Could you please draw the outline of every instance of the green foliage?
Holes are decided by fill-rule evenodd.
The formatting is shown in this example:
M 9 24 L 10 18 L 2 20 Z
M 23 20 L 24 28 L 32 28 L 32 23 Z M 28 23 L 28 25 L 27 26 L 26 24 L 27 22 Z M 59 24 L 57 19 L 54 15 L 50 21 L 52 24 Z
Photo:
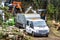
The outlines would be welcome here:
M 8 19 L 13 17 L 12 13 L 6 12 L 5 13 L 5 17 L 7 21 Z
M 6 21 L 6 24 L 11 25 L 9 26 L 13 26 L 15 24 L 14 17 L 9 19 Z
M 10 8 L 6 7 L 0 7 L 0 9 L 4 11 L 5 15 L 5 21 L 9 20 L 8 19 L 13 17 L 12 13 L 8 12 L 8 9 Z M 0 14 L 0 25 L 4 28 L 8 27 L 9 25 L 5 22 L 3 22 L 2 17 Z M 13 25 L 13 22 L 12 23 Z
M 49 2 L 47 9 L 48 9 L 48 14 L 50 17 L 51 19 L 53 15 L 55 17 L 53 18 L 57 21 L 60 21 L 60 17 L 59 19 L 60 15 L 60 0 L 49 0 L 51 1 L 48 0 Z
M 34 4 L 35 2 L 36 7 L 40 9 L 44 9 L 47 4 L 47 0 L 46 1 L 42 0 L 33 0 Z
M 0 14 L 0 26 L 2 24 L 3 20 L 2 21 L 2 16 Z
M 49 4 L 47 8 L 49 13 L 54 13 L 55 12 L 55 8 L 53 4 Z
M 8 11 L 9 7 L 5 6 L 7 7 L 0 7 L 1 10 L 4 10 L 5 15 L 6 19 L 8 19 L 12 17 L 12 14 L 9 12 Z
M 0 33 L 0 39 L 3 38 L 3 34 L 1 30 Z
M 5 12 L 10 8 L 8 7 L 0 7 L 0 9 L 5 11 Z

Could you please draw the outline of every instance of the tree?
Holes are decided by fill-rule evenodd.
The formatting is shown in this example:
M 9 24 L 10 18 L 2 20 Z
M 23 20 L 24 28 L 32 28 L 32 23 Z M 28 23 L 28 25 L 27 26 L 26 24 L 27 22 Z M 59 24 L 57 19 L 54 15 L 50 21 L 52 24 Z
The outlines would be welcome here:
M 60 20 L 59 16 L 60 18 L 59 14 L 60 16 L 60 0 L 48 0 L 49 5 L 48 6 L 48 11 L 50 16 L 51 14 L 52 12 L 55 18 L 55 20 L 59 21 Z M 51 4 L 52 4 L 52 5 L 51 6 Z M 50 17 L 50 18 L 51 18 L 52 17 Z
M 37 8 L 41 9 L 45 9 L 45 8 L 47 5 L 47 0 L 33 0 L 33 1 L 36 5 Z
M 49 15 L 51 18 L 52 19 L 54 19 L 54 15 L 55 9 L 53 4 L 49 3 L 48 7 L 47 8 Z

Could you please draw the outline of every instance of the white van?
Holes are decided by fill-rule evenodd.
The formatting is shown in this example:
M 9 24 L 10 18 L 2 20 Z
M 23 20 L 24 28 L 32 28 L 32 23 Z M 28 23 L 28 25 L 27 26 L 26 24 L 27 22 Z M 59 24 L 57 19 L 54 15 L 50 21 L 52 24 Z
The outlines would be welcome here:
M 48 36 L 49 32 L 49 29 L 45 21 L 46 20 L 40 19 L 28 19 L 27 22 L 26 28 L 26 32 L 33 35 L 34 36 L 38 36 L 42 35 L 43 37 L 43 35 Z
M 21 27 L 25 28 L 27 23 L 27 19 L 35 19 L 33 18 L 38 19 L 40 19 L 40 15 L 38 14 L 31 13 L 29 14 L 25 14 L 21 13 L 23 14 L 17 14 L 15 18 L 16 25 L 15 23 L 16 27 Z

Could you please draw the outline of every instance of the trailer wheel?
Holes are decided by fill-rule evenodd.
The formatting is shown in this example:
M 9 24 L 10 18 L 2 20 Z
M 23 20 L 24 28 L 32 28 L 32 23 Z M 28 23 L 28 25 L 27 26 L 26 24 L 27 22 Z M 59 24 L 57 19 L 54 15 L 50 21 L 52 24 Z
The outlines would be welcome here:
M 16 23 L 15 26 L 18 27 L 19 27 L 18 23 Z
M 17 27 L 17 23 L 15 23 L 15 27 Z

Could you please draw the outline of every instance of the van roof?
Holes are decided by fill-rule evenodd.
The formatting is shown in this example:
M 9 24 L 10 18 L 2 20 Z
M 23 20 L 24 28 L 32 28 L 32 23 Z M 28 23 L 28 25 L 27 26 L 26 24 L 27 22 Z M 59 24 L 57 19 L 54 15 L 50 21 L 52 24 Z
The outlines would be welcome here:
M 22 16 L 26 18 L 24 19 L 28 19 L 37 18 L 41 18 L 39 14 L 17 14 L 17 16 Z
M 26 19 L 29 21 L 44 21 L 46 20 L 40 19 Z
M 38 14 L 24 14 L 26 18 L 40 18 L 40 15 Z

